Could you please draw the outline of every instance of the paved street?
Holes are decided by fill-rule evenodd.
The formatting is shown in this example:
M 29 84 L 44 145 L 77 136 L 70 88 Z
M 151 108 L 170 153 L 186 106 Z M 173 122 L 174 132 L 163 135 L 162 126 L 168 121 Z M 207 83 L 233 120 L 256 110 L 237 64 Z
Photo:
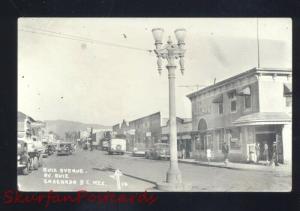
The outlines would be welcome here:
M 165 180 L 165 176 L 169 163 L 168 161 L 148 160 L 144 158 L 132 157 L 129 155 L 109 155 L 105 152 L 96 150 L 91 152 L 81 150 L 72 155 L 66 156 L 59 156 L 53 155 L 44 159 L 44 166 L 26 176 L 18 175 L 18 182 L 21 190 L 31 191 L 47 191 L 51 190 L 58 191 L 76 191 L 80 190 L 95 191 L 118 191 L 117 186 L 117 181 L 110 176 L 114 174 L 114 169 L 119 169 L 123 174 L 120 178 L 121 191 L 153 191 L 154 183 Z M 238 170 L 196 165 L 194 164 L 180 163 L 179 166 L 182 173 L 183 181 L 187 183 L 191 183 L 194 191 L 286 191 L 290 191 L 291 178 L 290 173 L 280 171 L 275 168 L 273 171 Z M 72 181 L 76 180 L 77 184 L 52 184 L 56 173 L 58 177 L 68 176 L 70 178 L 60 178 L 60 180 L 68 181 Z M 59 172 L 60 170 L 65 171 L 76 171 L 65 174 Z M 48 171 L 49 178 L 45 177 L 45 170 Z

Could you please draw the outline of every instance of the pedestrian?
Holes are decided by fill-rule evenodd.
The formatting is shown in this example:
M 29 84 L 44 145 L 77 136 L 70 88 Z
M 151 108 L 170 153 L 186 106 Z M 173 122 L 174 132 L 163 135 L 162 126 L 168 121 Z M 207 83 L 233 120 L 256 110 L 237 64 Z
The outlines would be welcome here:
M 256 163 L 259 163 L 260 157 L 260 144 L 258 143 L 257 142 L 255 146 L 256 158 Z
M 266 165 L 269 165 L 269 148 L 267 143 L 265 141 L 264 148 L 263 155 L 266 161 Z
M 184 146 L 182 148 L 182 159 L 185 159 L 186 156 L 184 155 L 186 154 Z
M 277 147 L 277 143 L 275 142 L 273 142 L 273 144 L 272 151 L 273 149 L 271 163 L 273 167 L 280 165 L 278 163 L 278 158 Z
M 229 147 L 227 143 L 225 142 L 224 141 L 222 148 L 222 152 L 224 155 L 224 163 L 226 167 L 228 163 L 228 161 Z
M 210 164 L 211 154 L 211 149 L 207 149 L 207 156 L 208 166 Z

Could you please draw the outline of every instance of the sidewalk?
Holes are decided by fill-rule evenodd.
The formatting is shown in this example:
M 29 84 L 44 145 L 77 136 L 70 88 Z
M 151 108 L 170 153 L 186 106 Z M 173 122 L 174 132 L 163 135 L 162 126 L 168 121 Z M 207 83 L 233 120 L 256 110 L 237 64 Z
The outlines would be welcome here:
M 286 165 L 282 164 L 278 166 L 273 167 L 264 165 L 264 163 L 254 164 L 256 163 L 236 163 L 230 162 L 225 166 L 224 162 L 210 162 L 200 161 L 192 159 L 179 159 L 177 160 L 181 163 L 185 163 L 198 165 L 205 166 L 210 166 L 214 167 L 232 169 L 241 170 L 245 170 L 264 171 L 277 171 L 290 172 L 291 170 L 291 166 Z
M 272 167 L 274 166 L 267 166 L 266 167 L 265 162 L 261 161 L 259 164 L 253 163 L 243 163 L 229 162 L 226 167 L 224 163 L 225 162 L 216 162 L 210 161 L 209 163 L 206 161 L 201 161 L 193 159 L 180 159 L 179 157 L 178 162 L 181 163 L 191 164 L 210 167 L 224 168 L 227 169 L 239 170 L 252 171 L 258 171 L 273 172 L 275 171 L 280 172 L 284 172 L 291 175 L 291 166 L 285 164 L 281 164 L 278 166 Z M 126 150 L 125 154 L 129 156 L 133 153 Z

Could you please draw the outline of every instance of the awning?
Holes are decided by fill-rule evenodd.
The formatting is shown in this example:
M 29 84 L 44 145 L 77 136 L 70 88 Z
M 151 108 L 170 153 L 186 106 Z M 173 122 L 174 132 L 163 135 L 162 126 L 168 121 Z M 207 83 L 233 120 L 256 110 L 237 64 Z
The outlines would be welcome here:
M 259 125 L 274 124 L 272 125 L 285 124 L 290 123 L 292 120 L 291 116 L 283 112 L 257 112 L 259 113 L 254 113 L 240 117 L 232 123 L 237 126 L 257 125 Z
M 284 86 L 284 95 L 288 95 L 292 94 L 292 85 L 289 83 L 285 83 Z
M 249 86 L 241 88 L 238 92 L 238 95 L 251 95 L 251 91 Z
M 223 94 L 222 94 L 218 95 L 218 96 L 214 98 L 212 102 L 215 103 L 223 103 Z

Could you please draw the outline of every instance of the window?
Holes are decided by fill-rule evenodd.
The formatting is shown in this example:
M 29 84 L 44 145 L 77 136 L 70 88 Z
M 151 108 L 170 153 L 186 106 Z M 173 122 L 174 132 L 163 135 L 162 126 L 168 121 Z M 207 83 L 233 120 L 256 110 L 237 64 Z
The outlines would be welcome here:
M 233 128 L 233 130 L 232 128 L 228 134 L 228 139 L 230 143 L 230 149 L 236 150 L 240 150 L 241 146 L 240 141 L 240 129 L 238 128 Z
M 236 90 L 234 90 L 228 93 L 228 97 L 230 101 L 230 110 L 233 114 L 234 111 L 235 113 L 237 109 L 236 96 Z
M 195 148 L 196 150 L 200 150 L 201 149 L 200 138 L 196 136 L 195 139 Z
M 291 107 L 292 105 L 292 96 L 291 95 L 287 95 L 286 97 L 285 95 L 286 101 L 286 107 Z
M 231 112 L 236 112 L 236 100 L 231 100 Z
M 218 110 L 219 114 L 223 114 L 223 103 L 219 103 L 218 106 Z
M 210 149 L 213 150 L 213 140 L 211 135 L 206 135 L 206 139 L 207 143 L 206 145 L 206 149 Z
M 251 95 L 245 95 L 244 101 L 245 105 L 245 109 L 247 109 L 251 108 Z

